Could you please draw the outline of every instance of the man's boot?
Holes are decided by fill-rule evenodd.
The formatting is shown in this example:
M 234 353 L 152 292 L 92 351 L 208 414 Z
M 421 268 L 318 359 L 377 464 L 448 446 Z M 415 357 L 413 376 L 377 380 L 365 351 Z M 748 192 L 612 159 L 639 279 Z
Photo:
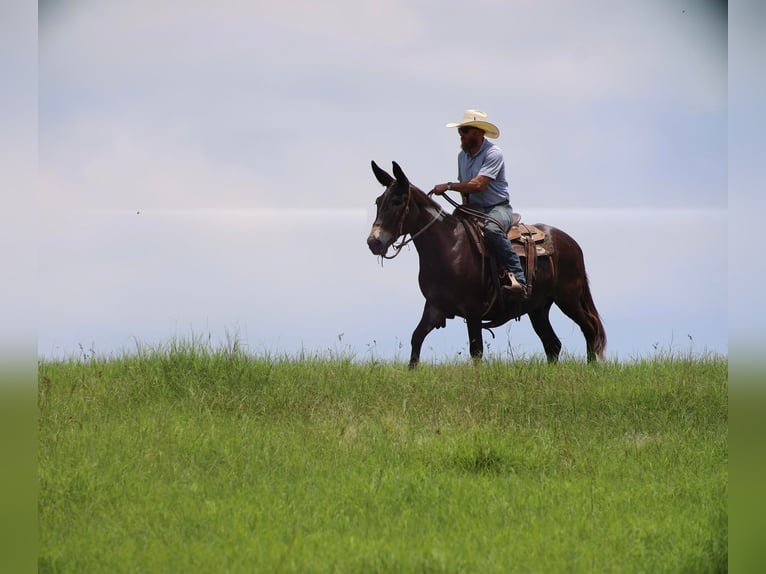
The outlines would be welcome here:
M 504 293 L 514 300 L 519 300 L 524 301 L 527 297 L 526 287 L 520 283 L 513 273 L 509 272 L 506 272 L 505 277 L 505 283 L 502 287 Z

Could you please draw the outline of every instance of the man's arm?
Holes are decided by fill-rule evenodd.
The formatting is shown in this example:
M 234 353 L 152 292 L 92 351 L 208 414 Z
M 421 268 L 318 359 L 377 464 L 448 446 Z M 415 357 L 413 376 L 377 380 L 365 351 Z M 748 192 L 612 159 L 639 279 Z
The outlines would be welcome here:
M 478 193 L 484 191 L 492 180 L 488 177 L 483 175 L 479 175 L 466 182 L 455 182 L 439 184 L 435 185 L 431 192 L 437 195 L 441 195 L 448 190 L 457 192 L 464 194 Z

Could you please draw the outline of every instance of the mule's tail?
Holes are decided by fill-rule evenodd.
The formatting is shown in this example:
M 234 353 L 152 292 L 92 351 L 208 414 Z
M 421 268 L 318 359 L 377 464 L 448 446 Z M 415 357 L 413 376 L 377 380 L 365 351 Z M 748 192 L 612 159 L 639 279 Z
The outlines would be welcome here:
M 607 342 L 607 336 L 600 316 L 597 310 L 591 294 L 587 273 L 585 273 L 584 284 L 580 298 L 580 303 L 586 314 L 592 330 L 593 337 L 590 343 L 591 349 L 599 358 L 604 359 Z

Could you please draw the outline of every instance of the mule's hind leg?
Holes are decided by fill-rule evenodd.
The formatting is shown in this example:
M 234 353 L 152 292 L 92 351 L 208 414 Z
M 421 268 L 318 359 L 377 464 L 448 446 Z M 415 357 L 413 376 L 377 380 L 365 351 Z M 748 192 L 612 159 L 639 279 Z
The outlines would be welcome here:
M 599 338 L 603 336 L 603 329 L 599 318 L 590 314 L 581 302 L 579 297 L 572 296 L 556 299 L 556 304 L 562 311 L 567 316 L 575 322 L 580 328 L 586 341 L 587 362 L 592 362 L 597 360 L 598 356 L 602 354 L 600 347 L 604 345 L 599 343 Z
M 411 343 L 411 354 L 409 366 L 412 370 L 419 362 L 420 354 L 423 342 L 426 336 L 435 328 L 444 327 L 446 324 L 446 318 L 444 314 L 426 301 L 422 317 L 419 323 L 412 334 Z
M 541 340 L 549 363 L 557 363 L 562 346 L 561 342 L 554 331 L 549 319 L 549 311 L 553 303 L 552 300 L 545 303 L 542 307 L 529 311 L 528 314 L 535 332 Z

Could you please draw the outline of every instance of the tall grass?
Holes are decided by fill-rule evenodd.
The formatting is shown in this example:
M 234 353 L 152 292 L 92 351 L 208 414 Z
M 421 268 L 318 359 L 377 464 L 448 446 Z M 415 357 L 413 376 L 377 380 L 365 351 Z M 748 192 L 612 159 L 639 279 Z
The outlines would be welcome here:
M 540 362 L 431 365 L 410 372 L 402 363 L 361 363 L 345 357 L 250 357 L 233 343 L 216 350 L 198 342 L 176 342 L 117 358 L 84 357 L 39 363 L 39 507 L 41 572 L 412 572 L 717 572 L 727 569 L 727 361 L 719 357 L 681 358 L 589 365 L 573 361 L 551 366 Z

